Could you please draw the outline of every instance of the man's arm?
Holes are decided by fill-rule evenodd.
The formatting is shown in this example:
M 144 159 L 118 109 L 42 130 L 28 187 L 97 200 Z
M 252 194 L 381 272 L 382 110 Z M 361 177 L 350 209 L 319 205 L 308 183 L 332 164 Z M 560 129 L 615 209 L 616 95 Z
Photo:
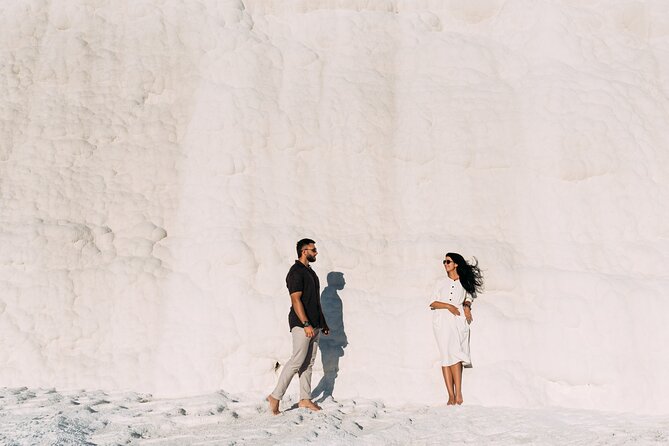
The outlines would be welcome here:
M 301 322 L 309 322 L 305 312 L 304 307 L 301 301 L 302 291 L 298 291 L 290 294 L 293 309 Z M 304 327 L 305 335 L 310 338 L 314 336 L 314 331 L 312 326 Z
M 322 334 L 327 335 L 325 336 L 329 335 L 330 330 L 326 320 L 325 318 L 324 311 L 323 313 L 320 297 L 318 300 L 318 305 L 323 324 L 323 327 L 321 327 Z

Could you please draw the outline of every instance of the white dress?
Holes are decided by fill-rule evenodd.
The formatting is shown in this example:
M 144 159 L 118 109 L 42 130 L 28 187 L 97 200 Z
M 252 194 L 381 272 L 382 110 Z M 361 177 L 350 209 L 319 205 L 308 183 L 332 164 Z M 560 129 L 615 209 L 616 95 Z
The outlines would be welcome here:
M 431 297 L 430 303 L 437 301 L 453 305 L 460 311 L 460 315 L 456 316 L 447 309 L 439 309 L 433 310 L 433 329 L 439 350 L 442 367 L 462 362 L 464 367 L 472 367 L 471 362 L 469 343 L 470 331 L 469 324 L 466 320 L 462 304 L 466 301 L 473 302 L 473 297 L 462 286 L 459 280 L 453 280 L 447 277 L 438 281 Z

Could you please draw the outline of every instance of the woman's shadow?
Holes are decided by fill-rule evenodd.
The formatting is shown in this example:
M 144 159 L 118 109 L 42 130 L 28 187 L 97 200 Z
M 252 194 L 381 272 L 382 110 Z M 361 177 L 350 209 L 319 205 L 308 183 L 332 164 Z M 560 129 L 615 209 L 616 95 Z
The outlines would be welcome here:
M 345 287 L 345 281 L 343 273 L 334 271 L 327 274 L 327 285 L 321 295 L 321 306 L 330 330 L 329 335 L 320 337 L 319 342 L 323 367 L 324 375 L 312 393 L 312 400 L 320 396 L 319 403 L 332 395 L 339 368 L 339 360 L 344 354 L 344 349 L 348 344 L 343 321 L 343 303 L 337 292 Z

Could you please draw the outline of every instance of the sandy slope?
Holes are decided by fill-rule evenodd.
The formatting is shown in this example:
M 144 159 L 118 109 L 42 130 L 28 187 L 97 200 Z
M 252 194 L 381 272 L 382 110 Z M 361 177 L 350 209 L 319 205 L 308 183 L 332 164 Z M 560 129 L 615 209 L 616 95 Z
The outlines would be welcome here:
M 276 417 L 270 416 L 262 400 L 256 397 L 238 397 L 222 392 L 182 399 L 153 399 L 151 395 L 89 391 L 60 392 L 52 389 L 0 389 L 0 442 L 4 445 L 104 445 L 127 444 L 186 445 L 256 445 L 297 444 L 315 442 L 319 444 L 413 444 L 417 445 L 448 444 L 493 444 L 497 445 L 540 444 L 627 445 L 664 444 L 669 442 L 669 417 L 654 417 L 552 408 L 533 410 L 471 406 L 453 407 L 439 406 L 434 407 L 422 406 L 387 407 L 381 402 L 368 400 L 326 400 L 320 413 L 291 408 L 289 401 L 284 413 Z

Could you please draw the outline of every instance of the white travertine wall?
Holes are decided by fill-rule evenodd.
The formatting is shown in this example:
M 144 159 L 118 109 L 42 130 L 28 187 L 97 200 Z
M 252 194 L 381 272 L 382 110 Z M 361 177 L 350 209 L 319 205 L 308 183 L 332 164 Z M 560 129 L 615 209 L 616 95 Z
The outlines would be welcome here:
M 487 290 L 475 304 L 472 334 L 474 369 L 465 371 L 465 400 L 477 404 L 523 406 L 553 405 L 653 413 L 669 412 L 667 302 L 669 242 L 669 125 L 669 10 L 663 1 L 398 0 L 220 1 L 23 0 L 2 2 L 0 24 L 0 386 L 44 386 L 142 390 L 167 395 L 192 394 L 221 388 L 233 392 L 269 393 L 275 381 L 274 365 L 290 355 L 285 280 L 298 238 L 314 237 L 321 253 L 314 267 L 325 287 L 328 272 L 343 272 L 347 284 L 339 291 L 348 346 L 343 349 L 334 397 L 366 396 L 392 403 L 434 403 L 444 399 L 426 294 L 442 271 L 441 260 L 447 250 L 477 257 L 485 271 Z

